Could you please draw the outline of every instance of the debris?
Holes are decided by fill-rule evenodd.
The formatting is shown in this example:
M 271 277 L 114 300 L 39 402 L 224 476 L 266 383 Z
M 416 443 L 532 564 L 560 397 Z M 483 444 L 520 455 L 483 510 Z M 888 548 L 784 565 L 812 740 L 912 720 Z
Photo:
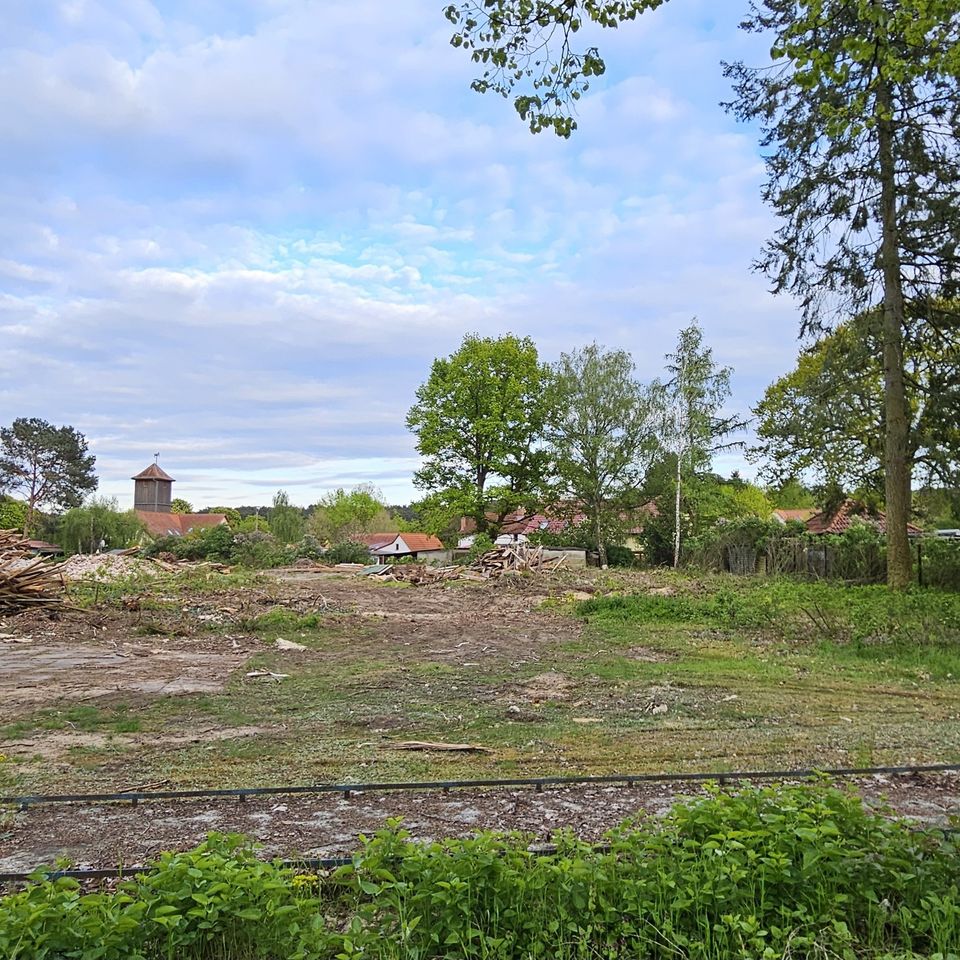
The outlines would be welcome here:
M 584 725 L 604 723 L 603 718 L 582 717 L 576 717 L 571 719 L 573 723 Z
M 668 705 L 663 703 L 659 704 L 653 705 L 649 708 L 649 713 L 654 716 L 667 714 L 668 710 Z
M 246 673 L 245 676 L 248 679 L 269 679 L 275 682 L 290 678 L 288 674 L 276 673 L 266 670 L 254 670 Z
M 408 751 L 432 751 L 455 752 L 470 752 L 492 754 L 493 750 L 478 745 L 457 743 L 444 743 L 413 741 L 402 742 L 387 744 L 392 749 Z
M 0 611 L 15 612 L 33 606 L 51 606 L 63 603 L 64 584 L 61 566 L 40 558 L 31 558 L 29 542 L 16 531 L 2 530 L 0 534 Z
M 291 651 L 303 651 L 309 649 L 304 645 L 293 641 L 289 641 L 283 638 L 278 638 L 275 642 L 275 646 L 277 649 Z

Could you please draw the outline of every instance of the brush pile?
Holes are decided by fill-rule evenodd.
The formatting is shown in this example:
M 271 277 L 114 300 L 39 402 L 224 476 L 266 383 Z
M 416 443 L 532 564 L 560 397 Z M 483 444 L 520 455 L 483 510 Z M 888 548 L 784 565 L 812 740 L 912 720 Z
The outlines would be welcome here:
M 20 612 L 30 607 L 58 605 L 63 602 L 64 581 L 59 565 L 40 558 L 32 558 L 29 541 L 23 538 L 18 531 L 0 530 L 0 613 L 11 613 Z

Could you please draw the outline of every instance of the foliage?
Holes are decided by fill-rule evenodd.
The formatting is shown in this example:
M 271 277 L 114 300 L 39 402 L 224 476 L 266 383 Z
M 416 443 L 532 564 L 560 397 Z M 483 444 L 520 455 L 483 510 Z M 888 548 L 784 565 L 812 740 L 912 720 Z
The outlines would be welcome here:
M 296 546 L 295 551 L 296 557 L 314 560 L 320 560 L 324 555 L 324 549 L 319 540 L 310 534 L 305 534 Z
M 534 835 L 485 833 L 469 839 L 414 844 L 395 824 L 367 840 L 349 865 L 324 878 L 257 861 L 251 848 L 238 838 L 213 835 L 193 852 L 161 855 L 152 872 L 101 893 L 84 893 L 74 880 L 37 881 L 0 901 L 0 951 L 10 960 L 170 960 L 279 960 L 396 960 L 574 958 L 586 957 L 715 960 L 732 957 L 950 955 L 960 950 L 960 863 L 954 839 L 934 830 L 918 830 L 883 810 L 867 810 L 855 794 L 822 783 L 722 791 L 708 787 L 707 796 L 677 804 L 665 817 L 619 826 L 599 849 L 564 832 L 555 836 L 556 854 L 544 855 L 529 849 Z
M 0 529 L 6 529 L 23 530 L 27 514 L 26 504 L 13 498 L 5 496 L 0 496 Z
M 941 0 L 877 0 L 852 4 L 834 0 L 764 0 L 753 7 L 744 29 L 773 34 L 774 69 L 758 69 L 739 63 L 725 67 L 736 92 L 730 108 L 741 120 L 761 123 L 768 175 L 763 194 L 782 222 L 756 266 L 773 280 L 774 292 L 789 294 L 801 303 L 803 333 L 815 332 L 839 313 L 850 317 L 880 307 L 883 371 L 883 465 L 887 523 L 889 585 L 903 589 L 911 579 L 911 553 L 907 535 L 911 489 L 910 411 L 903 351 L 911 303 L 949 302 L 956 295 L 960 266 L 960 101 L 957 82 L 960 41 L 960 9 Z
M 273 507 L 270 518 L 270 531 L 280 544 L 290 544 L 298 541 L 303 534 L 304 526 L 303 515 L 299 509 L 290 505 L 289 498 L 285 491 L 279 490 L 273 497 Z
M 271 534 L 266 532 L 253 532 L 234 534 L 231 552 L 231 562 L 253 569 L 261 569 L 282 566 L 291 562 L 294 558 L 291 551 Z
M 35 511 L 44 505 L 54 508 L 71 508 L 80 506 L 85 495 L 97 488 L 97 479 L 94 472 L 95 457 L 89 453 L 86 438 L 70 426 L 56 427 L 39 418 L 17 418 L 10 427 L 0 428 L 0 491 L 23 493 L 27 506 L 23 530 L 30 528 Z
M 373 562 L 369 549 L 365 544 L 349 540 L 345 540 L 334 545 L 327 550 L 324 555 L 324 561 L 329 564 L 350 563 L 369 564 Z
M 573 39 L 583 26 L 592 22 L 606 28 L 615 28 L 621 23 L 634 20 L 641 11 L 658 7 L 663 0 L 569 0 L 563 3 L 547 0 L 459 0 L 446 7 L 445 14 L 456 30 L 451 40 L 452 45 L 469 51 L 473 62 L 483 65 L 483 74 L 471 84 L 478 93 L 494 92 L 506 98 L 513 96 L 514 108 L 534 133 L 551 128 L 558 136 L 567 137 L 578 127 L 572 113 L 575 104 L 589 87 L 589 79 L 605 73 L 605 64 L 595 46 L 579 52 L 573 48 Z
M 770 385 L 756 408 L 758 444 L 750 450 L 751 457 L 764 461 L 764 474 L 777 482 L 796 475 L 813 475 L 828 483 L 882 491 L 884 446 L 884 381 L 881 318 L 877 311 L 869 311 L 837 327 L 803 352 L 793 370 Z M 918 316 L 913 309 L 906 328 L 904 360 L 909 418 L 908 455 L 914 472 L 922 472 L 926 480 L 949 484 L 955 480 L 959 453 L 955 414 L 960 383 L 960 323 L 947 304 Z
M 635 563 L 634 553 L 628 547 L 616 544 L 610 544 L 607 548 L 607 561 L 610 567 L 632 567 Z
M 816 498 L 813 492 L 801 483 L 796 477 L 788 476 L 777 486 L 767 491 L 774 507 L 780 509 L 797 509 L 812 508 L 816 506 Z
M 349 492 L 341 488 L 324 496 L 315 507 L 308 524 L 311 533 L 322 542 L 336 544 L 362 534 L 398 530 L 396 522 L 391 519 L 384 503 L 382 494 L 372 484 L 357 485 Z
M 94 553 L 101 551 L 136 546 L 144 531 L 144 526 L 133 510 L 120 512 L 116 498 L 93 498 L 83 506 L 71 509 L 60 518 L 57 533 L 57 540 L 65 554 Z
M 473 543 L 461 562 L 467 565 L 474 563 L 480 556 L 494 549 L 495 545 L 494 540 L 487 534 L 482 533 L 475 535 Z
M 575 503 L 586 515 L 602 566 L 608 565 L 607 546 L 611 526 L 619 526 L 622 514 L 636 505 L 638 486 L 656 445 L 650 399 L 646 390 L 635 380 L 635 366 L 629 354 L 622 350 L 606 351 L 594 343 L 584 348 L 563 355 L 553 369 L 551 414 L 547 422 L 546 436 L 556 467 L 560 497 L 565 501 Z
M 672 595 L 633 594 L 593 598 L 577 605 L 578 614 L 591 620 L 637 624 L 700 623 L 727 629 L 760 628 L 776 629 L 781 635 L 799 634 L 872 652 L 878 658 L 889 657 L 902 649 L 914 651 L 944 645 L 953 649 L 960 640 L 960 596 L 929 588 L 914 588 L 904 593 L 893 593 L 877 585 L 848 586 L 827 582 L 804 582 L 786 578 L 725 580 L 705 595 L 679 590 Z
M 226 519 L 229 526 L 235 531 L 242 518 L 240 511 L 231 507 L 219 506 L 215 506 L 204 509 L 201 513 L 218 514 L 223 515 Z
M 680 331 L 675 352 L 668 355 L 667 371 L 671 375 L 665 384 L 654 384 L 654 395 L 660 397 L 663 445 L 675 458 L 674 493 L 674 539 L 673 566 L 679 565 L 682 536 L 683 489 L 685 481 L 693 481 L 709 467 L 714 453 L 742 445 L 726 439 L 731 433 L 744 429 L 746 422 L 737 416 L 720 416 L 720 410 L 730 394 L 730 368 L 718 368 L 713 359 L 712 349 L 703 345 L 703 333 L 695 319 L 689 326 Z
M 507 335 L 496 339 L 467 335 L 454 355 L 434 361 L 428 380 L 417 389 L 416 402 L 407 415 L 407 425 L 417 436 L 417 449 L 423 458 L 423 467 L 414 475 L 415 486 L 428 492 L 442 492 L 446 502 L 476 522 L 477 531 L 496 534 L 505 516 L 520 506 L 539 500 L 548 476 L 550 456 L 541 443 L 550 405 L 549 369 L 540 362 L 533 340 Z
M 170 512 L 176 514 L 193 514 L 193 506 L 186 500 L 182 498 L 175 498 L 171 501 Z

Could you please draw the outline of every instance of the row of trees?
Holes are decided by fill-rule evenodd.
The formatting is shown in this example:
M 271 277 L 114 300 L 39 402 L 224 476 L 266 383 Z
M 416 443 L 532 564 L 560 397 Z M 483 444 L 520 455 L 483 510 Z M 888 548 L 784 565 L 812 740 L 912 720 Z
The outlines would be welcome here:
M 816 334 L 852 316 L 873 312 L 878 320 L 872 356 L 883 372 L 882 474 L 887 515 L 889 585 L 902 589 L 911 581 L 911 553 L 907 538 L 912 475 L 909 373 L 904 361 L 912 315 L 934 319 L 930 304 L 955 304 L 960 272 L 960 7 L 954 0 L 759 0 L 751 4 L 742 28 L 771 38 L 771 64 L 754 67 L 735 62 L 724 66 L 735 96 L 725 107 L 739 119 L 759 126 L 768 176 L 761 195 L 780 218 L 780 226 L 754 266 L 772 280 L 774 292 L 793 296 L 801 308 L 801 335 Z M 662 0 L 462 0 L 446 7 L 446 16 L 455 26 L 453 45 L 466 49 L 483 70 L 473 88 L 513 97 L 517 111 L 535 133 L 548 128 L 568 138 L 576 127 L 571 110 L 592 79 L 605 71 L 598 49 L 575 50 L 575 38 L 584 22 L 614 28 L 661 4 Z
M 428 379 L 419 389 L 406 422 L 415 433 L 423 464 L 413 482 L 427 494 L 420 507 L 429 528 L 442 529 L 460 515 L 472 518 L 478 533 L 496 535 L 506 518 L 517 510 L 535 512 L 547 506 L 555 512 L 586 516 L 602 564 L 606 562 L 606 547 L 643 504 L 642 480 L 653 461 L 669 452 L 675 464 L 675 563 L 679 558 L 683 485 L 709 469 L 713 453 L 737 443 L 728 438 L 746 424 L 738 417 L 720 415 L 730 391 L 730 369 L 718 368 L 695 320 L 680 333 L 675 351 L 667 357 L 666 378 L 645 385 L 636 380 L 634 361 L 625 350 L 607 350 L 595 344 L 562 355 L 553 366 L 540 361 L 535 344 L 528 338 L 467 336 L 455 354 L 435 361 Z

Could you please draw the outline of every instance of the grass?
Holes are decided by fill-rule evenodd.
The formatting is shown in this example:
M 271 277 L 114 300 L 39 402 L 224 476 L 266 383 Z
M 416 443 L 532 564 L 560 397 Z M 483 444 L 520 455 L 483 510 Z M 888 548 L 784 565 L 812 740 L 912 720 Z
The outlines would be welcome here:
M 672 574 L 608 577 L 603 586 L 614 593 L 579 603 L 560 590 L 537 615 L 548 630 L 536 645 L 465 654 L 463 663 L 431 650 L 457 644 L 457 609 L 487 595 L 482 589 L 438 591 L 409 592 L 410 598 L 450 612 L 450 640 L 419 641 L 415 622 L 383 620 L 354 613 L 302 613 L 284 606 L 244 612 L 237 622 L 208 626 L 214 635 L 243 631 L 261 639 L 263 650 L 234 674 L 221 693 L 126 699 L 28 716 L 0 732 L 0 753 L 5 741 L 50 729 L 106 732 L 112 737 L 110 750 L 78 746 L 58 764 L 57 781 L 63 787 L 127 781 L 132 763 L 143 782 L 162 779 L 184 786 L 224 786 L 317 780 L 371 780 L 807 766 L 848 766 L 869 755 L 872 763 L 956 760 L 960 755 L 960 597 L 924 589 L 893 597 L 883 589 L 730 578 L 695 578 Z M 409 754 L 390 749 L 397 739 L 471 742 L 487 747 L 492 754 Z M 44 787 L 50 766 L 21 758 L 14 778 L 27 791 Z M 357 606 L 382 607 L 385 589 L 360 585 Z M 280 683 L 251 680 L 244 675 L 257 668 L 287 675 Z M 278 636 L 303 644 L 305 652 L 282 652 L 270 648 Z M 564 681 L 558 688 L 544 687 L 543 675 Z M 198 731 L 197 743 L 182 742 L 189 731 Z M 257 735 L 230 737 L 237 728 Z
M 84 892 L 74 880 L 37 881 L 21 892 L 0 899 L 0 952 L 10 960 L 71 957 L 77 960 L 263 960 L 410 960 L 527 960 L 533 958 L 628 960 L 849 957 L 876 960 L 913 957 L 950 958 L 960 952 L 960 860 L 954 838 L 864 808 L 856 796 L 821 783 L 797 787 L 747 788 L 678 804 L 666 817 L 620 826 L 598 849 L 561 832 L 554 837 L 556 851 L 545 856 L 529 849 L 534 836 L 485 834 L 469 839 L 414 845 L 395 823 L 368 840 L 349 865 L 319 876 L 257 861 L 255 849 L 239 837 L 212 836 L 196 850 L 160 856 L 152 871 L 102 892 Z

